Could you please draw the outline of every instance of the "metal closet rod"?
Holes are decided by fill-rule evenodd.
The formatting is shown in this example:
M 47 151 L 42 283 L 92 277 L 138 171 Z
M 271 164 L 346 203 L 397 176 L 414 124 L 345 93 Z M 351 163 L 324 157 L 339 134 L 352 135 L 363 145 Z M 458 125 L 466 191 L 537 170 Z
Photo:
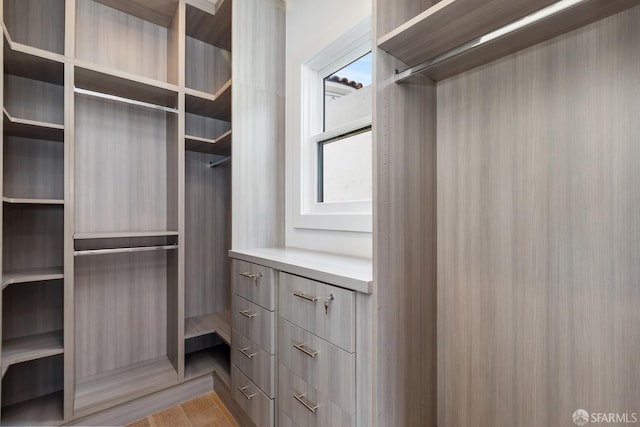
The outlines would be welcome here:
M 74 256 L 84 256 L 99 255 L 110 254 L 123 253 L 146 252 L 151 251 L 170 250 L 174 250 L 178 248 L 178 244 L 171 244 L 173 245 L 153 246 L 138 247 L 120 248 L 108 249 L 86 250 L 80 250 L 74 251 Z
M 215 162 L 210 162 L 209 165 L 210 168 L 213 168 L 225 163 L 231 160 L 231 156 L 227 156 Z
M 465 53 L 473 49 L 542 21 L 565 10 L 585 1 L 586 0 L 562 0 L 530 14 L 513 22 L 484 35 L 472 40 L 405 70 L 401 72 L 397 71 L 394 80 L 397 84 L 417 74 L 428 70 L 452 58 Z
M 100 98 L 121 102 L 133 105 L 157 110 L 178 114 L 179 110 L 174 108 L 140 101 L 118 96 L 107 94 L 100 92 L 74 87 L 74 92 L 77 93 Z

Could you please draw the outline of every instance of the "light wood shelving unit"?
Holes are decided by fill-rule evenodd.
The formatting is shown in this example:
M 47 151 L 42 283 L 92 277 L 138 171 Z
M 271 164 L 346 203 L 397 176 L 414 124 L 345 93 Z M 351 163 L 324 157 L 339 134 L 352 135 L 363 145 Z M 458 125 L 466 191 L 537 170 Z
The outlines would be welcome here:
M 612 312 L 610 321 L 623 326 L 630 312 L 619 311 L 615 295 L 635 289 L 633 266 L 618 264 L 620 281 L 605 274 L 610 293 L 591 281 L 598 271 L 610 271 L 606 254 L 597 255 L 595 246 L 625 251 L 632 242 L 607 231 L 614 216 L 637 242 L 637 227 L 630 219 L 638 204 L 629 173 L 637 166 L 597 154 L 610 152 L 610 134 L 615 134 L 616 154 L 637 152 L 637 138 L 624 113 L 638 108 L 629 91 L 637 85 L 639 1 L 625 0 L 604 1 L 510 0 L 376 0 L 374 63 L 376 80 L 374 123 L 375 174 L 374 235 L 375 364 L 372 373 L 377 395 L 375 425 L 435 426 L 558 425 L 569 422 L 573 404 L 601 407 L 612 399 L 624 405 L 632 402 L 634 356 L 615 358 L 605 351 L 582 351 L 583 345 L 574 340 L 575 349 L 563 347 L 573 339 L 565 325 L 579 324 L 591 348 L 624 348 L 629 337 L 639 335 L 624 325 L 620 332 L 625 338 L 606 338 L 605 320 L 596 313 Z M 577 243 L 577 224 L 592 224 L 592 214 L 597 217 L 596 245 Z M 614 213 L 605 204 L 611 188 L 626 188 L 624 207 Z M 590 395 L 585 384 L 602 384 L 597 393 Z M 588 199 L 598 214 L 583 213 Z M 622 375 L 602 369 L 606 364 Z M 587 279 L 575 270 L 590 271 Z M 601 163 L 614 167 L 600 172 Z M 576 306 L 561 301 L 581 300 Z
M 2 281 L 2 396 L 1 424 L 59 425 L 216 371 L 222 379 L 229 377 L 230 303 L 228 252 L 230 245 L 230 163 L 224 161 L 231 155 L 231 1 L 169 0 L 0 0 L 2 15 L 4 77 L 2 135 Z

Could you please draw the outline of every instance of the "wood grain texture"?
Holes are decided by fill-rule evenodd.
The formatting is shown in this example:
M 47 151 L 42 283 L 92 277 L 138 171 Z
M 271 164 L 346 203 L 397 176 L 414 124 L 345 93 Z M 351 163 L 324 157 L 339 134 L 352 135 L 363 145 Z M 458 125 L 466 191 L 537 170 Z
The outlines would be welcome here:
M 75 150 L 75 233 L 92 232 L 117 232 L 163 230 L 167 228 L 167 146 L 177 143 L 168 139 L 166 127 L 167 113 L 142 108 L 77 94 L 75 126 L 76 135 Z
M 440 1 L 441 0 L 378 0 L 373 2 L 376 31 L 378 38 L 394 30 L 401 25 L 412 19 Z
M 633 9 L 441 83 L 438 90 L 438 235 L 438 260 L 439 426 L 516 426 L 571 425 L 571 413 L 578 407 L 591 411 L 632 412 L 637 403 L 640 372 L 637 368 L 637 350 L 639 343 L 638 281 L 639 229 L 637 218 L 640 199 L 637 160 L 640 154 L 638 119 L 631 113 L 640 109 L 640 82 L 637 71 L 640 64 L 640 8 Z
M 402 69 L 403 64 L 378 49 L 375 54 L 377 91 L 374 103 L 374 162 L 375 166 L 374 185 L 374 256 L 373 262 L 374 276 L 373 329 L 375 333 L 374 355 L 375 387 L 374 414 L 377 414 L 376 425 L 436 426 L 436 135 L 436 87 L 426 80 L 415 84 L 397 85 L 391 80 L 395 69 Z M 394 396 L 392 401 L 385 396 Z
M 186 97 L 186 112 L 199 115 L 219 120 L 231 122 L 231 103 L 232 99 L 231 90 L 231 80 L 229 80 L 216 89 L 215 93 L 204 92 L 189 88 L 185 89 Z
M 25 270 L 34 268 L 57 267 L 63 265 L 63 210 L 61 205 L 15 205 L 3 204 L 3 267 L 5 271 Z
M 7 74 L 4 80 L 5 90 L 4 107 L 11 116 L 19 118 L 51 123 L 56 124 L 64 124 L 64 86 Z
M 11 42 L 5 38 L 4 45 L 4 66 L 6 73 L 27 78 L 39 80 L 61 85 L 64 83 L 64 72 L 63 57 L 57 54 L 49 54 L 45 51 L 41 51 L 37 49 Z
M 232 211 L 234 215 L 232 238 L 232 249 L 280 246 L 284 244 L 284 87 L 285 64 L 285 11 L 283 2 L 271 0 L 234 0 L 232 6 L 232 49 L 233 55 L 232 70 L 233 80 L 232 106 L 234 125 L 234 140 L 232 164 L 232 180 L 233 184 Z
M 210 376 L 215 372 L 223 379 L 228 386 L 230 383 L 230 360 L 229 347 L 224 344 L 185 354 L 185 380 L 190 380 L 202 376 Z
M 221 312 L 211 313 L 185 319 L 185 339 L 196 337 L 206 334 L 214 333 L 228 345 L 231 343 L 231 313 L 230 309 Z
M 332 343 L 350 353 L 355 352 L 355 293 L 347 290 L 286 273 L 280 272 L 279 277 L 278 299 L 279 315 L 294 324 Z M 333 294 L 334 300 L 328 300 L 329 308 L 325 311 L 325 300 Z M 299 294 L 316 299 L 314 302 L 296 295 Z
M 19 403 L 24 402 L 27 410 L 25 415 L 33 415 L 39 409 L 34 405 L 40 402 L 36 398 L 45 396 L 61 391 L 63 386 L 63 358 L 61 354 L 53 356 L 14 365 L 7 371 L 3 378 L 3 388 L 2 405 L 3 425 L 5 422 L 5 410 L 7 406 Z M 22 424 L 30 425 L 31 423 L 29 418 L 22 418 Z M 44 407 L 39 410 L 44 411 L 49 408 Z M 37 420 L 39 416 L 35 416 L 33 420 Z M 43 411 L 42 415 L 46 415 Z
M 289 322 L 280 318 L 278 324 L 278 362 L 290 370 L 314 388 L 332 399 L 340 407 L 350 414 L 355 414 L 356 410 L 355 400 L 356 396 L 355 378 L 355 355 L 344 350 Z M 313 357 L 297 349 L 295 345 L 303 345 L 306 350 L 317 354 Z
M 76 258 L 75 263 L 75 344 L 76 348 L 75 373 L 77 382 L 86 377 L 167 355 L 167 273 L 167 254 L 163 252 L 140 252 L 132 254 L 118 254 Z
M 168 44 L 168 29 L 164 26 L 157 25 L 133 15 L 108 7 L 93 0 L 77 0 L 76 21 L 76 57 L 86 61 L 161 81 L 167 81 L 168 64 L 167 60 Z M 120 3 L 135 4 L 134 0 Z
M 63 352 L 62 330 L 9 339 L 2 340 L 2 375 L 4 375 L 11 365 L 44 358 L 64 353 Z
M 275 368 L 276 364 L 276 356 L 270 354 L 243 335 L 234 329 L 232 331 L 231 362 L 237 367 L 263 391 L 268 398 L 276 398 L 276 381 L 277 381 Z
M 176 12 L 179 2 L 178 0 L 94 0 L 102 4 L 115 9 L 149 22 L 165 27 L 169 27 Z
M 3 292 L 3 341 L 57 331 L 63 328 L 63 292 L 61 280 L 15 284 L 7 287 Z
M 318 391 L 282 364 L 279 365 L 278 388 L 278 396 L 277 403 L 280 409 L 298 425 L 314 427 L 327 426 L 355 426 L 355 417 L 342 409 L 332 400 L 336 396 L 329 396 Z M 314 414 L 293 397 L 294 395 L 301 396 L 312 406 L 318 406 L 317 410 Z
M 270 399 L 247 377 L 233 364 L 231 366 L 231 392 L 235 402 L 240 406 L 257 426 L 274 426 L 274 401 Z M 246 395 L 239 389 L 243 388 Z M 245 396 L 254 396 L 249 399 Z
M 249 339 L 261 347 L 270 354 L 276 354 L 275 319 L 275 313 L 267 310 L 239 296 L 234 294 L 232 300 L 232 327 Z M 244 312 L 251 317 L 247 317 L 239 312 Z
M 274 271 L 270 268 L 260 265 L 234 259 L 232 268 L 233 292 L 238 295 L 271 311 L 275 310 L 276 306 L 276 294 L 275 275 Z M 255 277 L 247 277 L 247 275 L 259 275 Z
M 5 136 L 4 153 L 5 162 L 4 175 L 4 196 L 15 198 L 50 199 L 62 199 L 64 194 L 64 145 L 57 141 L 50 141 L 19 137 Z
M 230 246 L 230 229 L 231 225 L 230 204 L 230 194 L 231 190 L 230 171 L 228 167 L 209 168 L 209 163 L 218 160 L 217 156 L 196 152 L 186 151 L 185 204 L 185 316 L 189 317 L 218 312 L 231 308 L 231 267 L 227 252 Z
M 65 39 L 65 0 L 4 0 L 4 23 L 13 40 L 26 45 L 64 55 Z
M 212 139 L 218 138 L 227 132 L 231 130 L 231 123 L 227 121 L 218 120 L 201 115 L 186 113 L 185 116 L 185 134 L 191 136 Z
M 231 77 L 231 55 L 229 51 L 221 49 L 215 46 L 191 37 L 186 37 L 186 61 L 185 66 L 186 78 L 185 83 L 186 87 L 213 94 L 217 92 Z
M 191 151 L 209 154 L 214 154 L 220 156 L 216 161 L 222 161 L 226 157 L 231 155 L 231 131 L 229 130 L 216 139 L 211 139 L 185 135 L 185 149 Z
M 532 12 L 554 3 L 554 0 L 442 0 L 387 34 L 381 36 L 378 40 L 378 46 L 400 60 L 411 65 L 415 65 L 466 42 L 488 33 Z
M 63 279 L 63 271 L 62 267 L 50 267 L 46 268 L 31 269 L 8 271 L 4 271 L 2 275 L 2 289 L 12 284 L 34 282 Z
M 62 405 L 63 393 L 61 390 L 53 393 L 31 399 L 12 405 L 2 407 L 2 424 L 11 426 L 18 425 L 43 426 L 52 426 L 61 425 L 64 421 Z
M 167 39 L 167 81 L 184 88 L 185 80 L 185 70 L 186 66 L 185 61 L 186 56 L 185 49 L 185 37 L 186 27 L 185 5 L 184 0 L 179 0 L 176 5 L 175 9 L 175 13 L 168 28 Z
M 232 4 L 232 0 L 221 0 L 216 2 L 215 7 L 215 11 L 211 12 L 212 7 L 205 5 L 201 7 L 196 7 L 188 2 L 186 6 L 187 20 L 187 34 L 188 36 L 202 41 L 210 45 L 216 46 L 227 51 L 231 51 L 231 24 L 232 20 L 231 16 Z
M 64 126 L 50 123 L 12 117 L 5 109 L 3 113 L 4 131 L 6 136 L 15 136 L 19 137 L 49 140 L 63 142 L 64 140 Z

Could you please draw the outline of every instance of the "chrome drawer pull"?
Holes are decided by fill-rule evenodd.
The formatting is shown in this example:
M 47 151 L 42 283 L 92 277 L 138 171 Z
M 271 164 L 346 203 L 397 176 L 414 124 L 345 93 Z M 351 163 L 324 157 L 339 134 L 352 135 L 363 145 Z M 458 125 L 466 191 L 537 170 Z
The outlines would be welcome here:
M 293 397 L 307 409 L 311 412 L 315 414 L 316 413 L 319 406 L 319 405 L 313 403 L 304 398 L 305 394 L 298 395 L 294 394 Z
M 257 313 L 251 313 L 250 310 L 242 310 L 244 311 L 239 311 L 239 313 L 248 318 L 252 318 L 257 316 Z
M 245 356 L 250 359 L 254 357 L 257 353 L 248 353 L 249 347 L 245 347 L 247 348 L 238 348 L 238 352 L 239 351 Z
M 295 296 L 315 303 L 318 299 L 317 297 L 308 295 L 302 292 L 298 291 L 294 291 L 293 294 Z
M 256 396 L 257 393 L 255 393 L 249 394 L 246 390 L 251 386 L 247 385 L 249 386 L 239 387 L 238 388 L 238 389 L 244 396 L 247 400 L 251 400 L 252 398 Z
M 295 343 L 294 342 L 293 347 L 310 357 L 315 358 L 318 353 L 317 351 L 311 349 L 307 349 L 303 343 Z
M 240 272 L 242 273 L 238 273 L 242 276 L 251 279 L 253 279 L 257 286 L 260 278 L 263 277 L 263 273 L 262 272 L 256 273 L 244 272 Z

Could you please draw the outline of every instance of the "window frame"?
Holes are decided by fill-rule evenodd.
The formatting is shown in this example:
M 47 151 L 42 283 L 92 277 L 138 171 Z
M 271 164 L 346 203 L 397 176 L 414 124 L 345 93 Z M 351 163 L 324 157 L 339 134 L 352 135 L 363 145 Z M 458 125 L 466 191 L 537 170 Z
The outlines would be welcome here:
M 372 232 L 372 201 L 318 202 L 318 180 L 320 175 L 318 153 L 320 143 L 357 130 L 372 125 L 372 116 L 368 115 L 328 131 L 324 131 L 324 79 L 328 76 L 355 61 L 372 50 L 372 21 L 370 16 L 337 39 L 303 64 L 301 68 L 301 103 L 300 152 L 297 184 L 294 190 L 298 200 L 294 200 L 293 225 L 297 228 L 360 232 Z

